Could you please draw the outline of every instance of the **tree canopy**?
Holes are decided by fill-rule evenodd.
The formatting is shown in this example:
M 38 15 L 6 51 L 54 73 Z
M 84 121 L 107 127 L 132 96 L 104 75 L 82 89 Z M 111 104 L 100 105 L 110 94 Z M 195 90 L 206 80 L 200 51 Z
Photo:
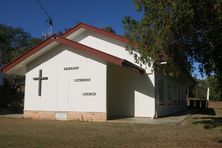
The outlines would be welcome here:
M 109 32 L 116 33 L 114 29 L 113 30 L 112 26 L 108 26 L 101 29 Z
M 168 63 L 167 69 L 171 70 L 175 67 L 179 67 L 191 74 L 194 69 L 193 65 L 194 61 L 200 63 L 199 71 L 208 75 L 215 75 L 220 81 L 221 86 L 222 84 L 222 45 L 222 0 L 147 0 L 134 0 L 135 5 L 137 10 L 144 14 L 140 21 L 128 16 L 123 19 L 124 27 L 126 32 L 125 35 L 130 39 L 129 48 L 130 51 L 136 51 L 140 53 L 142 57 L 135 57 L 139 62 L 148 63 L 154 62 L 154 68 L 158 67 L 158 64 L 164 61 Z
M 0 59 L 3 63 L 7 63 L 19 55 L 40 42 L 42 40 L 37 38 L 31 37 L 30 33 L 25 32 L 22 28 L 15 28 L 2 24 L 0 24 Z
M 2 62 L 6 64 L 30 48 L 37 44 L 41 41 L 41 39 L 35 38 L 30 35 L 31 34 L 26 32 L 21 28 L 14 28 L 6 25 L 0 24 L 0 62 Z M 4 85 L 0 86 L 0 107 L 23 109 L 23 93 L 22 88 L 24 85 L 24 77 L 14 76 L 5 76 L 4 79 Z
M 217 78 L 212 76 L 208 77 L 207 79 L 203 80 L 197 80 L 197 84 L 195 86 L 192 90 L 191 95 L 192 93 L 191 97 L 195 97 L 201 99 L 206 99 L 207 97 L 207 90 L 208 86 L 210 89 L 209 96 L 210 100 L 217 100 L 217 101 L 222 99 L 222 91 L 220 87 L 221 87 L 219 82 Z

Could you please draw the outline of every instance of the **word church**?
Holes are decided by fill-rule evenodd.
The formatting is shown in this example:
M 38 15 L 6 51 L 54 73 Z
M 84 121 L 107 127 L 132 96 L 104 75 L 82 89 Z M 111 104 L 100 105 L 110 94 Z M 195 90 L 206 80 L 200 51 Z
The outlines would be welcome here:
M 80 23 L 60 36 L 54 36 L 49 38 L 38 45 L 32 48 L 16 59 L 3 67 L 0 71 L 6 74 L 25 76 L 24 116 L 24 118 L 56 120 L 68 120 L 89 121 L 104 122 L 113 117 L 143 117 L 154 118 L 182 110 L 186 108 L 187 91 L 187 87 L 178 81 L 169 77 L 154 71 L 147 65 L 140 65 L 136 63 L 133 55 L 129 53 L 126 49 L 129 40 L 123 37 L 94 27 L 84 23 Z

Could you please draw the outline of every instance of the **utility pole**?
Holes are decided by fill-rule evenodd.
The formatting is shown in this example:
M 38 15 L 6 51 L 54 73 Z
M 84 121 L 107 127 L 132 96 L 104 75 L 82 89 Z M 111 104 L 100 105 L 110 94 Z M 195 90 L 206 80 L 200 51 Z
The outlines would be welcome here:
M 209 100 L 210 88 L 208 86 L 207 91 L 207 107 L 208 109 Z

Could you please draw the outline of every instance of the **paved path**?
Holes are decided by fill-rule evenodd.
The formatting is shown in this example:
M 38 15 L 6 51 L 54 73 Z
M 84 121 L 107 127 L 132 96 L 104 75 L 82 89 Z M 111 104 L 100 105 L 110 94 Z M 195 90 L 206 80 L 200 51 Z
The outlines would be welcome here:
M 178 125 L 182 123 L 185 120 L 191 116 L 191 115 L 188 110 L 183 112 L 176 113 L 165 117 L 163 117 L 156 119 L 146 118 L 138 117 L 124 118 L 108 120 L 108 122 L 113 123 L 132 123 L 149 124 L 155 124 L 172 125 Z M 23 118 L 23 114 L 6 114 L 4 115 L 0 115 L 0 118 Z
M 186 111 L 182 112 L 170 115 L 170 116 L 163 117 L 156 119 L 137 117 L 125 118 L 118 119 L 108 120 L 108 122 L 115 123 L 133 123 L 150 124 L 155 124 L 172 125 L 179 125 L 185 120 L 191 116 L 192 115 L 188 112 L 190 111 Z

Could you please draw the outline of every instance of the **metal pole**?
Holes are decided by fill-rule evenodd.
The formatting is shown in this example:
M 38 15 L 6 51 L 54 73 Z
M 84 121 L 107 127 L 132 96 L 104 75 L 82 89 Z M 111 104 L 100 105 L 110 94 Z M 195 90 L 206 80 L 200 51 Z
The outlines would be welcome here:
M 208 86 L 207 91 L 207 99 L 206 106 L 208 109 L 209 98 L 210 88 Z

